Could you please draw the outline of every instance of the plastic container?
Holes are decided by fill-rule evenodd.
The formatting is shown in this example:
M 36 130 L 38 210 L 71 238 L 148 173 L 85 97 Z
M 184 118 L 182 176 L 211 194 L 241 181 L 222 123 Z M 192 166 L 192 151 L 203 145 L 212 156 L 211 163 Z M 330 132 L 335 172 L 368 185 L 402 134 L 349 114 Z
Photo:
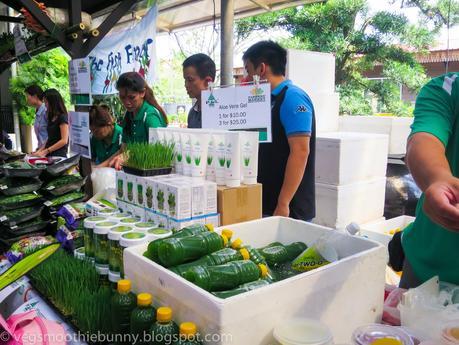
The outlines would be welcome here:
M 129 232 L 133 232 L 134 228 L 130 226 L 121 225 L 112 227 L 108 233 L 108 253 L 109 273 L 112 278 L 110 281 L 116 280 L 116 276 L 120 276 L 121 267 L 123 250 L 119 242 L 122 235 Z
M 107 218 L 106 217 L 98 216 L 92 216 L 94 217 L 89 217 L 85 219 L 83 223 L 84 229 L 84 238 L 85 254 L 88 259 L 94 258 L 95 252 L 94 233 L 94 229 L 97 223 L 99 223 L 107 220 Z
M 139 223 L 135 223 L 134 228 L 135 226 L 135 231 L 146 232 L 151 229 L 156 228 L 157 228 L 157 225 L 153 222 L 137 222 Z
M 108 255 L 109 255 L 108 236 L 109 231 L 118 224 L 115 222 L 106 221 L 104 222 L 100 222 L 95 225 L 94 232 L 94 251 L 95 263 L 96 269 L 104 269 L 104 270 L 109 268 Z
M 10 228 L 28 221 L 38 217 L 42 212 L 44 208 L 43 206 L 31 206 L 33 207 L 28 207 L 9 211 L 5 211 L 0 214 L 0 222 L 10 227 Z
M 184 278 L 207 291 L 222 291 L 232 289 L 246 283 L 255 281 L 261 278 L 265 278 L 268 273 L 267 267 L 263 264 L 257 265 L 253 262 L 249 260 L 233 261 L 223 265 L 205 267 L 203 266 L 196 266 L 184 273 Z
M 3 211 L 12 210 L 20 208 L 30 207 L 39 204 L 43 202 L 43 198 L 39 194 L 35 193 L 24 194 L 11 196 L 0 197 L 0 212 Z
M 117 212 L 117 213 L 114 214 L 108 217 L 108 220 L 111 221 L 118 222 L 118 224 L 121 220 L 121 219 L 129 217 L 127 214 Z
M 112 331 L 116 334 L 125 334 L 129 332 L 130 328 L 130 320 L 132 311 L 136 308 L 137 303 L 137 299 L 134 293 L 131 292 L 131 282 L 128 280 L 119 280 L 117 283 L 117 290 L 114 294 L 111 299 L 111 319 Z
M 454 321 L 446 324 L 442 331 L 441 338 L 442 342 L 446 345 L 459 345 L 459 321 Z
M 120 246 L 122 247 L 123 253 L 121 256 L 120 269 L 120 275 L 123 279 L 124 277 L 124 251 L 125 249 L 145 243 L 149 240 L 146 234 L 141 232 L 135 232 L 134 231 L 121 235 L 119 242 Z
M 179 333 L 179 328 L 173 320 L 172 308 L 167 307 L 161 307 L 157 309 L 156 322 L 151 328 L 150 332 L 153 338 L 152 345 L 167 345 L 171 344 L 173 340 L 177 338 Z
M 136 224 L 141 222 L 138 218 L 134 217 L 127 217 L 120 219 L 119 223 L 122 225 L 126 225 L 135 226 Z
M 137 336 L 139 340 L 140 339 L 145 339 L 144 335 L 149 331 L 152 325 L 156 320 L 156 311 L 152 304 L 152 296 L 147 293 L 140 293 L 137 297 L 137 307 L 132 311 L 130 319 L 130 332 L 133 336 Z M 148 344 L 148 342 L 139 341 L 137 344 Z
M 360 235 L 364 236 L 372 240 L 374 240 L 386 246 L 387 246 L 394 234 L 405 229 L 410 223 L 414 222 L 415 217 L 407 216 L 400 216 L 391 219 L 383 220 L 362 224 L 360 227 Z
M 171 173 L 172 171 L 172 167 L 157 168 L 151 169 L 139 169 L 131 167 L 126 166 L 122 166 L 123 171 L 128 174 L 139 176 L 147 177 L 163 175 L 167 175 Z
M 148 236 L 148 241 L 153 241 L 158 239 L 167 238 L 173 235 L 173 232 L 170 230 L 165 229 L 161 228 L 151 228 L 153 229 L 148 229 L 146 232 Z
M 392 339 L 392 343 L 388 343 L 391 344 L 398 345 L 393 341 L 395 340 L 400 342 L 399 345 L 414 345 L 414 344 L 410 336 L 404 331 L 402 329 L 386 325 L 378 324 L 371 324 L 360 327 L 354 331 L 352 337 L 353 345 L 374 345 L 376 341 L 381 345 L 385 345 L 380 339 Z
M 13 196 L 13 195 L 29 193 L 39 190 L 43 183 L 37 178 L 22 178 L 18 177 L 14 178 L 8 177 L 0 178 L 0 193 L 6 196 Z
M 193 260 L 195 260 L 203 256 L 221 249 L 226 245 L 227 241 L 226 237 L 213 232 L 205 232 L 203 233 L 181 238 L 167 238 L 163 240 L 158 249 L 158 254 L 160 262 L 166 267 L 169 267 L 177 265 Z
M 237 132 L 228 132 L 226 135 L 226 151 L 225 158 L 226 162 L 225 177 L 225 182 L 226 186 L 232 188 L 240 186 L 241 182 L 241 151 L 240 146 L 241 138 L 241 134 Z
M 50 165 L 46 168 L 46 173 L 52 176 L 59 176 L 64 173 L 64 172 L 77 165 L 78 165 L 80 159 L 80 155 L 78 154 L 76 155 L 71 157 L 67 159 L 62 160 L 57 163 Z
M 278 342 L 283 345 L 333 345 L 333 336 L 329 328 L 325 325 L 318 321 L 310 319 L 292 319 L 284 322 L 274 328 L 273 335 Z

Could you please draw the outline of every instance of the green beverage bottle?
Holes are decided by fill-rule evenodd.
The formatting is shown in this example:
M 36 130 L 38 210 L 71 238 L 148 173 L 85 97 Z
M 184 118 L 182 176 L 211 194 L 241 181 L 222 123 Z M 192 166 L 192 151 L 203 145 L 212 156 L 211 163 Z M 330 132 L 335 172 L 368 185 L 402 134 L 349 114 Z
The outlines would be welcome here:
M 271 243 L 268 245 L 264 247 L 258 248 L 259 251 L 263 250 L 263 249 L 275 246 L 284 245 L 280 242 L 274 242 L 272 243 Z
M 193 235 L 210 231 L 211 233 L 214 229 L 211 224 L 206 225 L 196 224 L 185 228 L 175 233 L 167 238 L 181 238 Z M 159 257 L 159 246 L 166 238 L 158 239 L 151 242 L 148 246 L 147 255 L 144 255 L 147 257 L 158 263 L 160 262 Z
M 202 343 L 197 335 L 197 329 L 195 324 L 191 322 L 185 322 L 180 324 L 179 335 L 179 341 L 175 342 L 174 345 L 202 345 Z
M 233 231 L 229 229 L 223 229 L 222 231 L 222 235 L 224 235 L 228 240 L 228 242 L 227 247 L 231 247 L 231 243 L 233 242 L 231 242 L 233 235 Z
M 96 224 L 101 222 L 106 221 L 106 217 L 96 216 L 92 216 L 94 217 L 89 217 L 85 219 L 83 224 L 84 228 L 84 239 L 85 255 L 88 260 L 90 260 L 94 261 L 95 250 L 94 237 L 94 229 L 96 225 Z
M 183 264 L 170 268 L 170 270 L 179 275 L 184 276 L 185 272 L 193 267 L 198 266 L 212 266 L 221 265 L 232 261 L 243 260 L 250 260 L 250 255 L 247 250 L 244 248 L 237 250 L 230 248 L 224 248 L 213 253 L 207 255 L 195 261 L 188 263 Z
M 257 265 L 262 264 L 266 266 L 268 270 L 268 274 L 267 274 L 266 278 L 269 282 L 273 282 L 277 280 L 277 278 L 274 273 L 269 266 L 265 259 L 261 254 L 259 250 L 249 245 L 245 245 L 240 238 L 239 238 L 232 242 L 232 248 L 237 249 L 244 248 L 249 252 L 250 256 L 250 260 L 257 264 Z
M 243 261 L 233 261 L 223 265 L 205 267 L 199 266 L 194 267 L 185 273 L 184 278 L 204 289 L 211 292 L 233 289 L 245 283 L 251 282 L 267 276 L 268 272 L 266 266 L 262 264 L 258 265 L 248 259 Z
M 109 253 L 108 238 L 108 234 L 111 229 L 118 224 L 115 222 L 106 221 L 97 223 L 93 231 L 94 240 L 95 260 L 95 264 L 96 268 L 101 269 L 108 269 L 109 265 L 108 258 Z
M 133 337 L 138 337 L 136 344 L 141 344 L 145 345 L 149 343 L 146 341 L 146 336 L 150 330 L 151 326 L 156 320 L 156 312 L 152 304 L 152 296 L 147 293 L 140 293 L 137 297 L 137 307 L 132 311 L 130 319 L 130 331 Z
M 157 311 L 156 321 L 153 325 L 150 330 L 152 337 L 152 345 L 169 345 L 173 343 L 174 339 L 176 339 L 179 333 L 179 328 L 176 323 L 172 321 L 172 309 L 168 307 L 160 307 Z
M 212 292 L 214 295 L 222 299 L 230 297 L 246 292 L 266 286 L 271 284 L 266 280 L 264 280 L 260 279 L 260 280 L 255 281 L 240 285 L 240 286 L 234 289 L 230 290 L 216 292 Z
M 170 267 L 191 261 L 224 248 L 227 243 L 227 238 L 214 232 L 207 232 L 182 238 L 170 238 L 166 239 L 160 244 L 158 252 L 160 263 L 166 267 Z
M 117 290 L 114 294 L 111 299 L 111 320 L 112 330 L 114 334 L 119 334 L 121 335 L 129 333 L 130 329 L 130 319 L 132 311 L 136 308 L 136 296 L 131 291 L 131 282 L 128 280 L 119 280 L 117 284 Z
M 265 259 L 268 265 L 272 266 L 290 261 L 291 261 L 300 255 L 308 247 L 302 242 L 295 242 L 287 246 L 282 245 L 278 245 L 265 248 L 259 251 L 260 253 Z

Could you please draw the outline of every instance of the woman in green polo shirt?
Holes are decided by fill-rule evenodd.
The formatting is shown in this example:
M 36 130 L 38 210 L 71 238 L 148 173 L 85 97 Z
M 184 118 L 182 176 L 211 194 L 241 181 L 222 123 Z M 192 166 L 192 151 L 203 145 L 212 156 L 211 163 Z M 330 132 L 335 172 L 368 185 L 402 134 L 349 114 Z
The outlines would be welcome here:
M 167 127 L 168 122 L 167 117 L 165 112 L 155 99 L 153 92 L 144 79 L 138 72 L 126 72 L 121 75 L 118 80 L 116 85 L 119 95 L 121 101 L 127 110 L 124 118 L 122 122 L 123 132 L 123 144 L 135 142 L 148 142 L 149 134 L 149 128 Z M 123 161 L 123 155 L 120 154 L 110 161 L 110 166 L 114 166 L 116 169 L 120 169 Z M 120 150 L 124 151 L 124 144 Z
M 92 160 L 96 167 L 108 167 L 111 159 L 119 153 L 122 141 L 122 127 L 116 124 L 110 108 L 105 105 L 92 106 L 89 113 L 90 117 L 90 127 L 92 135 L 90 142 L 91 146 Z

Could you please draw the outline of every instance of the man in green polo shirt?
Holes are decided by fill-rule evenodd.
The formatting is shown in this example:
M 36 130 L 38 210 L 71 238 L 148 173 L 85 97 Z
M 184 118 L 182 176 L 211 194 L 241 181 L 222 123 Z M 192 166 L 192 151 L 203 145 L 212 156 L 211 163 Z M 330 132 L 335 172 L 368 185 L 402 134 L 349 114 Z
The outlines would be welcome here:
M 122 141 L 122 133 L 123 129 L 118 125 L 115 122 L 109 107 L 104 105 L 99 105 L 97 106 L 93 106 L 90 111 L 90 127 L 92 135 L 90 142 L 91 146 L 91 150 L 92 160 L 96 167 L 108 167 L 111 158 L 118 154 Z
M 435 78 L 423 87 L 416 101 L 411 135 L 408 141 L 406 161 L 414 179 L 423 192 L 417 207 L 415 222 L 403 232 L 402 242 L 406 257 L 401 284 L 405 288 L 412 288 L 438 275 L 441 281 L 459 284 L 459 142 L 459 79 L 459 73 L 451 73 Z

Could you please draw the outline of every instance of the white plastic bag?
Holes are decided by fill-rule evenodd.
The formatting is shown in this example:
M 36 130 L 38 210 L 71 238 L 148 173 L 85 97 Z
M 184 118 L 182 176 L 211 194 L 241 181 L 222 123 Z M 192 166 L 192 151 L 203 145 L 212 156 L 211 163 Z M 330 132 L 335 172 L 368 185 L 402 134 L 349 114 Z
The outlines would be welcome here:
M 91 179 L 93 187 L 93 194 L 96 194 L 110 188 L 111 189 L 116 189 L 116 173 L 115 169 L 111 168 L 95 168 L 91 175 Z

